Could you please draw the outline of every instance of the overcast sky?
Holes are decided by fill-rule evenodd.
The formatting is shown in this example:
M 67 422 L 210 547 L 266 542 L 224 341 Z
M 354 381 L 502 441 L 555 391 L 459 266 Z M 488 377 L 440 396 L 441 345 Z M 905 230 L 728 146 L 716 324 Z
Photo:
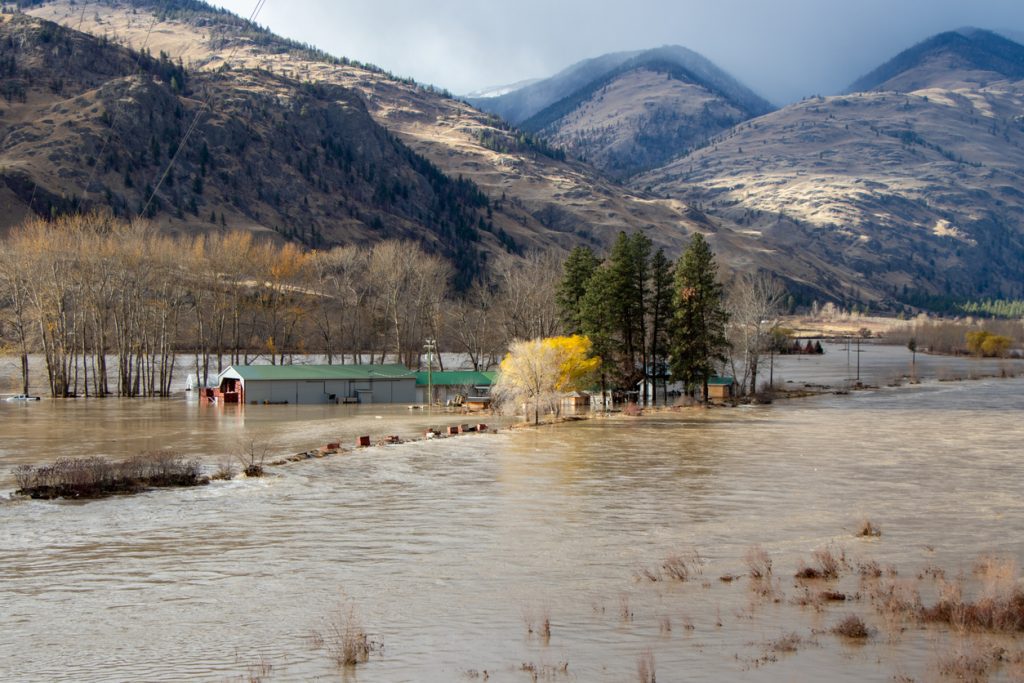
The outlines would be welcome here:
M 267 0 L 257 21 L 284 36 L 313 44 L 333 54 L 375 64 L 400 75 L 444 87 L 457 94 L 532 78 L 548 76 L 579 60 L 609 52 L 679 44 L 701 53 L 767 98 L 780 105 L 810 94 L 832 94 L 893 55 L 936 32 L 970 26 L 1016 33 L 1016 40 L 1024 39 L 1024 0 L 628 0 L 521 0 L 501 3 L 471 0 Z M 258 0 L 211 0 L 243 16 L 250 16 Z

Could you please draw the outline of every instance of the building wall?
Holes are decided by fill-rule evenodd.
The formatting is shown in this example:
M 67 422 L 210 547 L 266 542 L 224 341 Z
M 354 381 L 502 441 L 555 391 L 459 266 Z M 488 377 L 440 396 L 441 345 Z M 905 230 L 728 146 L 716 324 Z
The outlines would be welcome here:
M 415 381 L 412 377 L 405 379 L 377 379 L 361 381 L 337 380 L 325 381 L 321 380 L 307 381 L 283 380 L 278 381 L 258 380 L 250 380 L 245 383 L 245 403 L 278 403 L 286 401 L 290 404 L 323 404 L 331 402 L 330 397 L 334 395 L 336 401 L 340 401 L 347 397 L 359 397 L 363 403 L 414 403 L 416 398 Z
M 717 399 L 731 398 L 732 394 L 732 385 L 708 385 L 708 394 L 710 398 L 719 398 Z

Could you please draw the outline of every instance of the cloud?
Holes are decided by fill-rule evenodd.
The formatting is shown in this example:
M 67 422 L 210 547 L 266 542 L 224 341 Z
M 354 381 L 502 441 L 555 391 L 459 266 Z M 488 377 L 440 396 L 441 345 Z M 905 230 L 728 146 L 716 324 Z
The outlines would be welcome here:
M 268 0 L 258 20 L 280 34 L 313 44 L 332 53 L 373 63 L 396 73 L 462 93 L 483 87 L 549 75 L 577 61 L 609 52 L 678 43 L 701 53 L 768 98 L 780 104 L 811 94 L 836 92 L 896 53 L 935 33 L 965 26 L 1024 32 L 1024 3 L 999 0 L 861 0 L 717 0 L 638 0 L 630 2 L 603 0 L 521 0 L 516 3 L 484 3 L 465 0 L 345 2 Z M 225 0 L 225 7 L 244 16 L 251 14 L 254 0 Z

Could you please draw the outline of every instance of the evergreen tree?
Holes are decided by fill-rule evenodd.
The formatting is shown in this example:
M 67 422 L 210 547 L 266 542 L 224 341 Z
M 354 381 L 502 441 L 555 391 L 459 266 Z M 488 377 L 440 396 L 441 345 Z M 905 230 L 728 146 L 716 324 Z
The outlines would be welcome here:
M 657 380 L 660 376 L 664 390 L 667 379 L 668 332 L 674 313 L 672 264 L 665 255 L 663 249 L 659 249 L 652 258 L 651 267 L 651 293 L 649 306 L 651 323 L 650 346 L 649 358 L 652 368 L 651 376 L 655 387 L 654 397 L 656 405 L 656 392 Z
M 586 292 L 588 283 L 599 265 L 599 261 L 590 248 L 586 246 L 577 246 L 569 255 L 563 265 L 563 276 L 556 293 L 556 301 L 568 334 L 581 334 L 583 330 L 581 315 L 582 301 Z
M 646 322 L 651 240 L 641 233 L 630 235 L 620 232 L 609 258 L 614 288 L 613 300 L 615 323 L 620 343 L 619 381 L 621 386 L 631 389 L 646 375 Z
M 602 360 L 599 368 L 601 384 L 602 396 L 606 395 L 609 375 L 615 373 L 616 357 L 619 346 L 614 334 L 613 317 L 614 284 L 611 269 L 607 266 L 601 266 L 595 270 L 588 282 L 586 290 L 581 300 L 580 319 L 583 334 L 589 338 L 592 344 L 592 353 Z
M 676 308 L 669 345 L 672 358 L 671 367 L 674 377 L 684 383 L 691 394 L 698 387 L 702 388 L 704 402 L 708 400 L 708 379 L 714 374 L 715 362 L 725 362 L 724 350 L 729 346 L 724 332 L 728 317 L 724 304 L 723 287 L 717 280 L 717 265 L 710 247 L 700 233 L 696 233 L 677 265 L 674 284 Z

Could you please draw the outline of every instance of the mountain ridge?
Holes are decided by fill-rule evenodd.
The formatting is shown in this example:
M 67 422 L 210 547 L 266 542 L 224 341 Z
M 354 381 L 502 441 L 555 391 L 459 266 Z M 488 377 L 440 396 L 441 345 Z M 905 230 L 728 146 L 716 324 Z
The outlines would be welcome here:
M 497 98 L 474 100 L 477 105 L 494 112 L 508 112 L 510 107 L 530 117 L 514 121 L 523 129 L 544 138 L 549 144 L 593 165 L 617 181 L 665 163 L 737 123 L 771 111 L 771 105 L 699 54 L 678 46 L 667 46 L 644 51 L 613 53 L 581 62 L 549 79 Z M 556 87 L 566 87 L 568 93 L 539 108 L 554 97 Z
M 520 250 L 568 248 L 582 243 L 605 249 L 619 231 L 647 233 L 657 246 L 676 254 L 694 232 L 702 232 L 712 244 L 725 271 L 769 270 L 783 277 L 799 302 L 827 299 L 846 304 L 867 302 L 899 311 L 920 292 L 964 296 L 1021 292 L 1019 231 L 1011 221 L 1020 204 L 1014 193 L 1024 162 L 1018 160 L 1020 93 L 1008 83 L 960 91 L 938 88 L 906 97 L 883 93 L 808 100 L 715 133 L 703 146 L 630 180 L 629 186 L 607 180 L 587 164 L 557 158 L 524 133 L 443 93 L 345 59 L 318 58 L 304 46 L 245 29 L 237 17 L 221 27 L 217 15 L 181 11 L 176 19 L 157 21 L 152 50 L 165 50 L 200 73 L 223 71 L 245 81 L 263 73 L 312 84 L 340 85 L 356 93 L 373 120 L 456 182 L 460 175 L 476 184 L 490 202 L 486 216 Z M 146 37 L 152 15 L 139 1 L 90 3 L 88 12 L 66 0 L 53 0 L 30 10 L 70 25 L 139 45 Z M 623 92 L 673 81 L 648 71 L 640 79 L 622 80 Z M 508 246 L 486 229 L 481 234 L 481 254 Z M 54 165 L 55 174 L 75 169 L 66 163 Z M 670 91 L 681 101 L 696 91 Z
M 945 58 L 949 63 L 942 65 L 948 70 L 958 70 L 973 75 L 978 83 L 984 84 L 987 75 L 1016 80 L 1024 79 L 1024 46 L 995 32 L 971 27 L 936 34 L 903 51 L 858 79 L 847 88 L 846 93 L 880 90 L 912 91 L 927 88 L 930 84 L 927 74 L 916 76 L 911 72 L 924 69 L 927 62 Z

